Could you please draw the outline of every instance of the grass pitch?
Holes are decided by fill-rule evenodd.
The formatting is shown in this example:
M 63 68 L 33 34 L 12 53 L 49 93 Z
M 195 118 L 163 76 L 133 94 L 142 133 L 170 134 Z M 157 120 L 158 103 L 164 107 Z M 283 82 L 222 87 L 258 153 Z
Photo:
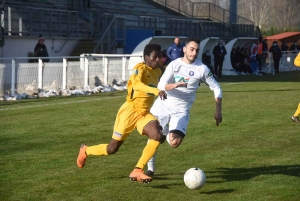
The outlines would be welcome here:
M 140 201 L 167 200 L 206 200 L 267 201 L 283 201 L 300 200 L 300 154 L 299 150 L 300 140 L 300 124 L 290 121 L 300 100 L 300 71 L 263 76 L 228 76 L 218 80 L 223 90 L 223 123 L 217 128 L 213 118 L 215 107 L 213 93 L 204 85 L 198 90 L 196 100 L 191 111 L 191 118 L 187 135 L 180 147 L 174 150 L 166 143 L 160 146 L 158 152 L 156 174 L 150 184 L 131 182 L 128 177 L 139 158 L 147 140 L 134 131 L 115 155 L 103 157 L 89 157 L 84 169 L 77 168 L 76 161 L 80 143 L 91 145 L 110 142 L 116 112 L 125 99 L 126 92 L 105 93 L 91 96 L 62 97 L 24 100 L 13 102 L 0 102 L 0 200 L 60 201 L 69 200 L 75 201 L 84 200 L 136 200 Z M 184 185 L 183 178 L 185 171 L 192 167 L 199 167 L 206 173 L 207 181 L 203 188 L 196 190 L 190 190 Z

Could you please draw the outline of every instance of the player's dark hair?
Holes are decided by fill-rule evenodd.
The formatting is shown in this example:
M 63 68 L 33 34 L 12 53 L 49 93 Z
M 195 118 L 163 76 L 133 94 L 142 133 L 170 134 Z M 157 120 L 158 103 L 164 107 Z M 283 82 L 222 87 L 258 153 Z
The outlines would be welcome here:
M 194 43 L 200 44 L 200 40 L 198 38 L 190 37 L 191 38 L 187 38 L 185 42 L 185 46 L 186 45 L 191 42 L 196 42 Z
M 161 46 L 157 44 L 147 44 L 144 49 L 144 54 L 143 52 L 144 58 L 147 54 L 147 56 L 151 56 L 150 55 L 153 51 L 157 51 L 160 52 L 161 50 Z

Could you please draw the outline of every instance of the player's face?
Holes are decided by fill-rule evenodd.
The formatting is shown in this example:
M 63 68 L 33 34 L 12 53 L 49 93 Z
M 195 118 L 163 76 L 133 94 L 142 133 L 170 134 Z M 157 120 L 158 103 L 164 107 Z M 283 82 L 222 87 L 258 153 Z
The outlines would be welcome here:
M 153 69 L 158 67 L 159 63 L 160 52 L 156 51 L 154 51 L 150 53 L 150 56 L 147 56 L 146 54 L 145 59 L 145 64 L 150 67 L 153 68 Z
M 192 41 L 190 42 L 183 48 L 184 56 L 184 61 L 188 63 L 193 63 L 197 58 L 199 51 L 199 44 L 198 44 L 195 42 Z

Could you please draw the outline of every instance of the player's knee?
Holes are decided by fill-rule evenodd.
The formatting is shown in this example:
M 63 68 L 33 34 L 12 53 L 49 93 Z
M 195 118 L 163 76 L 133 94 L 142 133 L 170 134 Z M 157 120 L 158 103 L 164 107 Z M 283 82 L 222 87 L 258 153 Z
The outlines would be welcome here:
M 161 143 L 159 144 L 163 144 L 165 142 L 166 138 L 166 136 L 162 134 L 161 134 L 159 142 Z
M 161 142 L 160 139 L 161 141 L 161 135 L 162 134 L 159 133 L 151 135 L 150 139 Z
M 170 142 L 170 144 L 172 148 L 176 148 L 180 146 L 179 145 L 182 143 L 180 142 Z

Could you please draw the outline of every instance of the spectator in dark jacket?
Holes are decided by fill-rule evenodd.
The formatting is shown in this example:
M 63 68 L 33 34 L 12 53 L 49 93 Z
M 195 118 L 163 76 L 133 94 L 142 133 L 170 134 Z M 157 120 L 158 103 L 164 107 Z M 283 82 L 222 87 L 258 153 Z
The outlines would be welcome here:
M 277 43 L 277 41 L 273 41 L 272 47 L 270 47 L 269 52 L 273 53 L 272 54 L 274 65 L 274 73 L 279 73 L 279 65 L 280 59 L 282 55 L 281 51 Z
M 43 36 L 40 35 L 38 41 L 38 42 L 35 47 L 34 50 L 34 57 L 47 57 L 49 56 L 47 50 L 47 49 L 44 43 L 45 40 Z M 43 62 L 49 62 L 49 59 L 42 59 Z
M 179 37 L 175 37 L 174 42 L 174 44 L 169 47 L 167 51 L 167 55 L 171 61 L 172 61 L 178 58 L 183 57 L 183 47 L 184 47 L 181 43 L 180 45 L 180 41 Z
M 266 60 L 268 57 L 268 53 L 267 53 L 269 49 L 268 48 L 267 40 L 265 39 L 263 39 L 262 46 L 262 50 L 263 52 L 261 58 L 261 66 L 263 69 L 266 65 Z
M 289 50 L 294 52 L 291 53 L 297 53 L 295 52 L 300 51 L 300 47 L 297 42 L 298 41 L 294 41 L 294 43 L 290 46 Z
M 288 45 L 286 45 L 285 41 L 283 41 L 281 47 L 281 51 L 288 51 L 289 49 Z M 288 53 L 283 53 L 286 54 Z
M 222 70 L 224 58 L 227 53 L 226 49 L 223 44 L 223 41 L 220 40 L 218 43 L 219 44 L 215 46 L 213 50 L 214 60 L 214 75 L 220 78 L 221 76 L 222 78 Z
M 202 55 L 202 60 L 203 64 L 204 64 L 209 68 L 211 72 L 213 72 L 212 69 L 213 71 L 211 64 L 211 59 L 210 50 L 206 50 Z

